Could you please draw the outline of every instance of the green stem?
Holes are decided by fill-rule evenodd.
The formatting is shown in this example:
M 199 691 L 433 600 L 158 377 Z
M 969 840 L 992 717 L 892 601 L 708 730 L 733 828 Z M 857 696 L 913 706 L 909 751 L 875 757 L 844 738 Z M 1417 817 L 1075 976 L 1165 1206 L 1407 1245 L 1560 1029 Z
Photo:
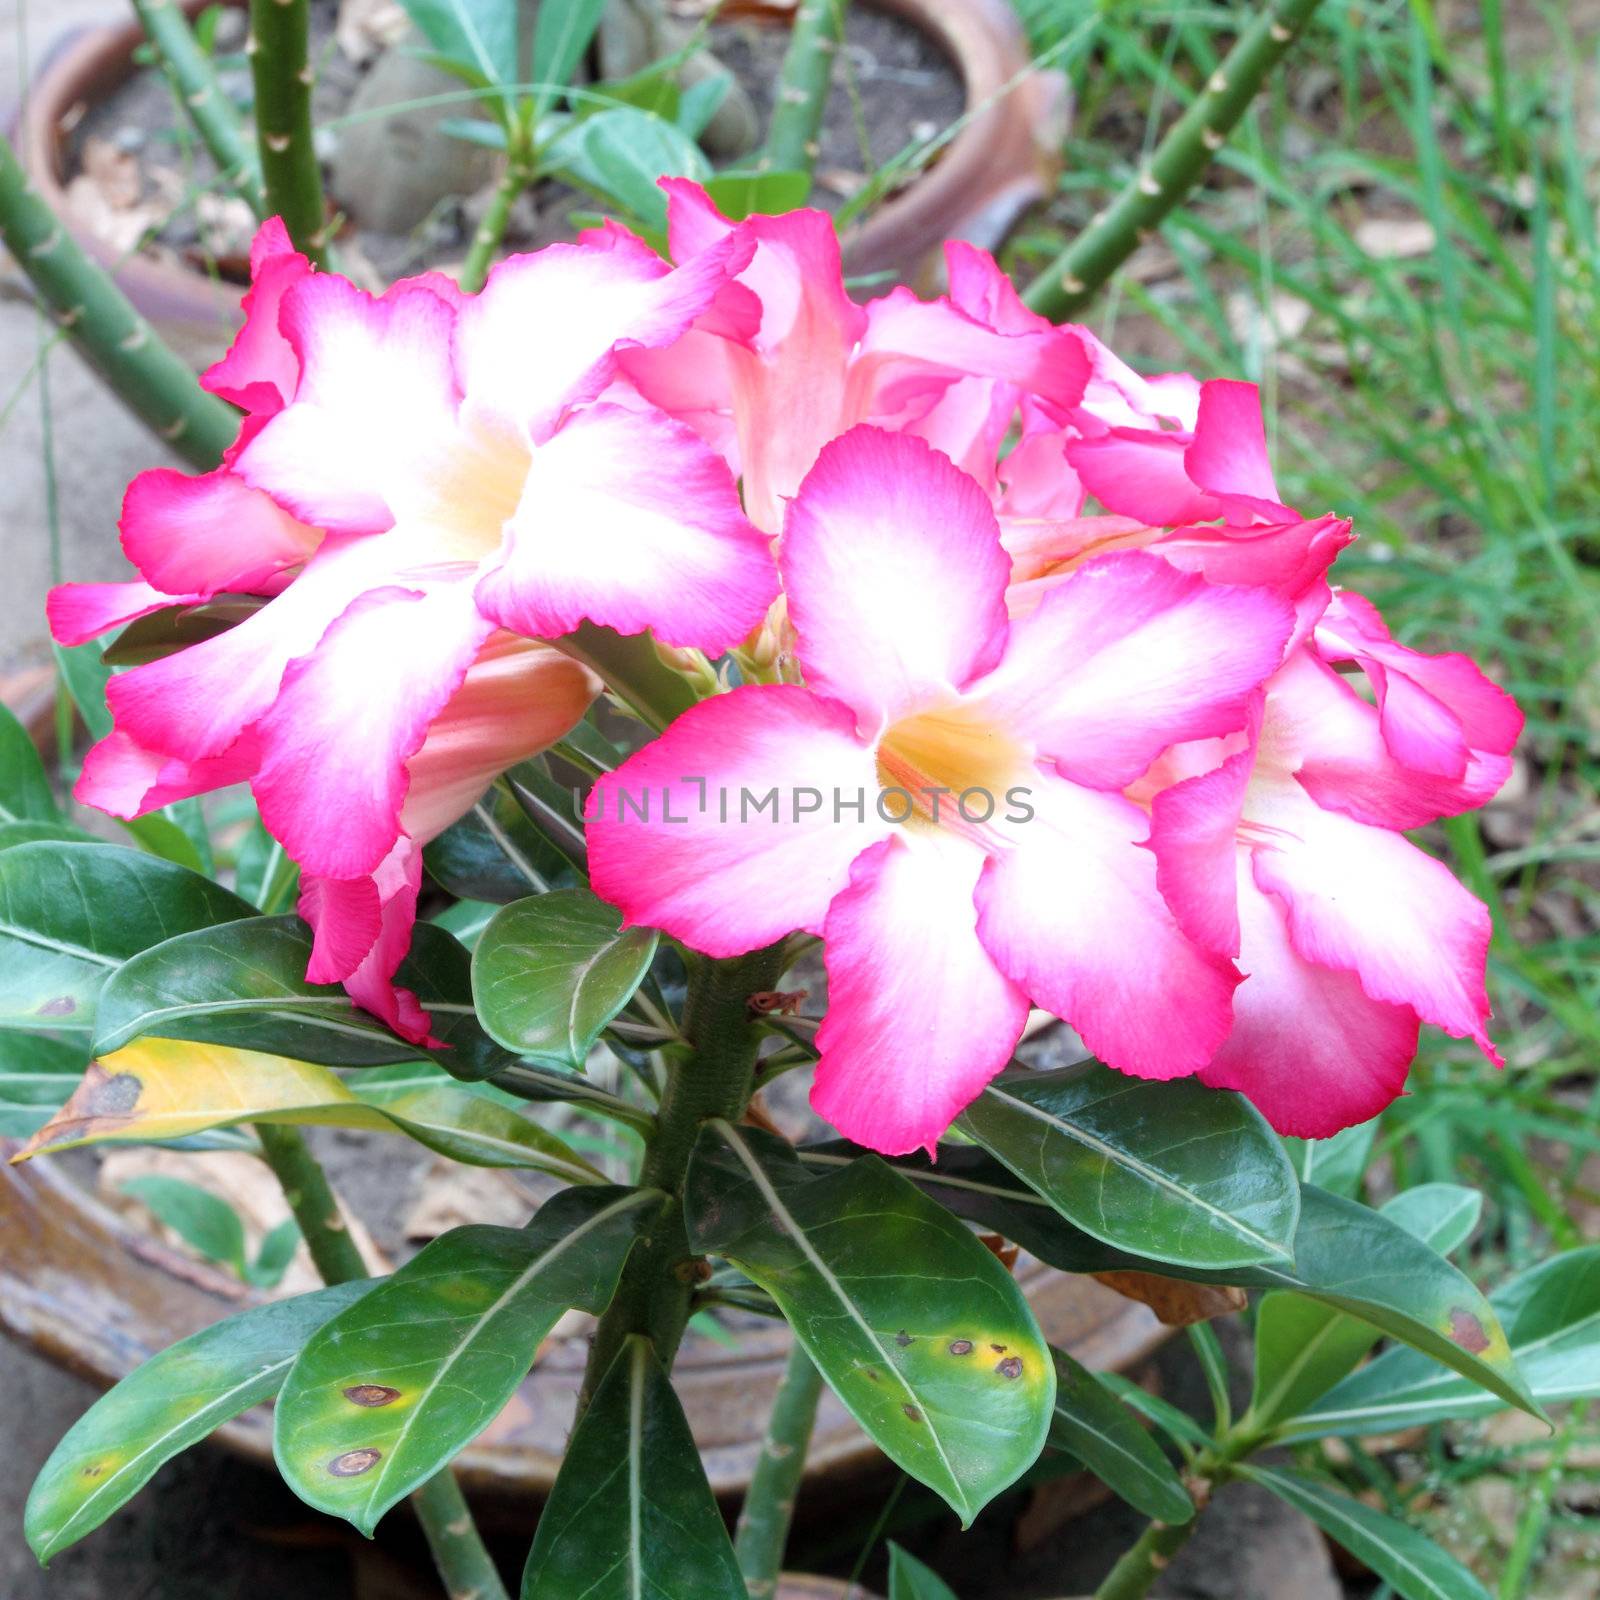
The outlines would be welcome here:
M 833 63 L 842 37 L 845 0 L 802 0 L 795 15 L 792 34 L 780 74 L 767 140 L 757 164 L 764 170 L 812 172 L 818 152 L 818 138 L 828 97 Z
M 651 728 L 658 732 L 699 700 L 692 683 L 662 660 L 650 635 L 621 635 L 586 621 L 573 632 L 556 641 L 559 648 L 594 671 L 605 682 L 608 688 Z
M 215 466 L 238 430 L 238 415 L 223 402 L 201 391 L 191 368 L 169 349 L 132 307 L 104 270 L 86 255 L 32 186 L 8 141 L 0 137 L 0 238 L 76 347 L 126 407 L 193 466 L 206 471 Z
M 775 1395 L 765 1437 L 737 1523 L 735 1549 L 751 1600 L 768 1600 L 775 1595 L 797 1492 L 802 1478 L 822 1385 L 819 1371 L 797 1341 L 792 1344 L 785 1372 Z
M 174 95 L 216 163 L 223 180 L 248 203 L 259 218 L 267 214 L 258 161 L 245 132 L 244 123 L 219 82 L 211 59 L 201 46 L 177 0 L 131 0 L 135 10 L 156 53 Z
M 1125 1553 L 1095 1592 L 1094 1600 L 1142 1600 L 1178 1551 L 1192 1534 L 1199 1515 L 1182 1524 L 1150 1523 L 1138 1541 Z
M 309 59 L 309 0 L 250 0 L 250 29 L 246 49 L 252 66 L 259 155 L 268 211 L 281 217 L 297 249 L 318 265 L 326 264 L 327 219 L 313 137 L 311 90 L 314 78 Z
M 1058 321 L 1081 310 L 1113 273 L 1196 184 L 1267 78 L 1308 24 L 1320 0 L 1275 0 L 1244 32 L 1197 98 L 1161 141 L 1149 162 L 1133 177 L 1118 197 L 1029 286 L 1023 298 L 1032 309 Z
M 507 1600 L 507 1594 L 497 1568 L 483 1542 L 455 1474 L 447 1469 L 436 1474 L 411 1495 L 411 1500 L 437 1568 L 450 1600 Z
M 474 236 L 472 244 L 459 276 L 459 285 L 466 293 L 475 293 L 481 289 L 505 234 L 513 205 L 531 179 L 532 171 L 520 155 L 513 153 L 482 222 Z
M 651 1338 L 658 1358 L 669 1371 L 690 1313 L 697 1264 L 688 1242 L 682 1206 L 682 1192 L 690 1155 L 703 1124 L 714 1117 L 737 1121 L 748 1102 L 762 1029 L 748 1011 L 751 995 L 774 988 L 784 968 L 782 946 L 773 946 L 746 956 L 724 961 L 700 960 L 692 967 L 683 1018 L 683 1033 L 690 1046 L 685 1059 L 673 1061 L 653 1131 L 647 1142 L 638 1183 L 664 1191 L 670 1198 L 650 1232 L 630 1256 L 614 1299 L 599 1321 L 589 1355 L 578 1405 L 579 1414 L 631 1333 Z
M 297 1128 L 264 1123 L 254 1125 L 265 1162 L 276 1176 L 321 1276 L 328 1285 L 368 1277 L 368 1270 L 341 1216 L 338 1203 L 324 1171 Z M 450 1600 L 507 1600 L 506 1591 L 479 1534 L 454 1473 L 447 1467 L 418 1489 L 411 1499 Z

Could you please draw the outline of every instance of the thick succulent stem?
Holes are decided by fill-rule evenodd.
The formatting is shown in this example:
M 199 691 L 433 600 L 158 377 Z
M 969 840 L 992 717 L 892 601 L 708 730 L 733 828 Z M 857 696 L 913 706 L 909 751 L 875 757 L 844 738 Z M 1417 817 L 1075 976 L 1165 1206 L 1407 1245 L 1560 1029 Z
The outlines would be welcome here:
M 846 0 L 801 0 L 795 15 L 791 39 L 780 74 L 767 140 L 759 159 L 761 169 L 812 172 L 818 153 L 818 138 L 829 93 L 833 63 L 841 42 Z
M 324 1171 L 298 1128 L 263 1123 L 254 1126 L 265 1162 L 274 1173 L 303 1235 L 319 1274 L 329 1285 L 367 1277 L 369 1271 L 341 1215 L 338 1203 Z M 480 1536 L 453 1471 L 448 1466 L 414 1492 L 411 1500 L 450 1600 L 507 1600 L 506 1590 Z
M 237 431 L 239 417 L 229 406 L 201 390 L 190 367 L 168 348 L 132 307 L 103 268 L 87 256 L 31 185 L 9 142 L 0 137 L 0 238 L 75 346 L 127 408 L 191 464 L 203 471 L 215 467 Z
M 246 47 L 253 73 L 258 147 L 268 212 L 281 217 L 297 249 L 319 265 L 324 265 L 328 224 L 313 136 L 311 93 L 314 76 L 309 59 L 309 0 L 250 0 L 250 29 Z
M 1029 285 L 1023 298 L 1032 309 L 1057 320 L 1078 313 L 1134 250 L 1192 190 L 1273 69 L 1310 22 L 1320 0 L 1275 0 L 1244 32 L 1197 98 L 1161 141 L 1148 163 L 1142 166 L 1115 200 Z
M 579 1396 L 579 1415 L 630 1334 L 648 1335 L 664 1368 L 670 1368 L 689 1316 L 698 1265 L 687 1238 L 682 1199 L 689 1158 L 702 1126 L 715 1117 L 737 1122 L 749 1101 L 761 1028 L 748 1009 L 751 996 L 775 987 L 786 962 L 781 944 L 729 961 L 700 960 L 692 969 L 683 1020 L 688 1055 L 673 1063 L 641 1168 L 639 1184 L 661 1190 L 670 1197 L 650 1231 L 630 1256 L 615 1296 L 598 1323 Z
M 176 99 L 216 163 L 223 181 L 246 201 L 259 218 L 267 214 L 258 160 L 239 114 L 221 86 L 209 56 L 201 46 L 177 0 L 131 0 Z
M 751 1600 L 770 1600 L 775 1595 L 797 1492 L 802 1478 L 822 1385 L 819 1371 L 796 1340 L 791 1348 L 786 1368 L 773 1401 L 765 1437 L 737 1523 L 735 1549 Z
M 1150 1523 L 1138 1541 L 1122 1556 L 1095 1593 L 1094 1600 L 1143 1600 L 1177 1552 L 1193 1533 L 1198 1517 L 1182 1524 Z

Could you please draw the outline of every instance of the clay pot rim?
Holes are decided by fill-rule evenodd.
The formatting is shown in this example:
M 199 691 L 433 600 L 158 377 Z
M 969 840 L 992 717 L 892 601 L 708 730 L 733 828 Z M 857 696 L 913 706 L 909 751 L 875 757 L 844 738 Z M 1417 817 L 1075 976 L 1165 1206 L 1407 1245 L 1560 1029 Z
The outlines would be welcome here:
M 965 92 L 964 125 L 932 165 L 842 239 L 846 266 L 851 273 L 870 273 L 920 265 L 945 238 L 966 238 L 997 245 L 1027 207 L 1048 194 L 1055 169 L 1054 147 L 1041 141 L 1060 124 L 1065 92 L 1051 73 L 1026 74 L 1030 59 L 1020 21 L 1006 0 L 866 0 L 927 34 L 959 71 Z M 142 27 L 135 21 L 78 30 L 60 40 L 36 71 L 16 121 L 18 150 L 31 183 L 75 240 L 116 278 L 138 309 L 153 320 L 178 325 L 227 326 L 238 322 L 243 285 L 223 284 L 201 271 L 157 260 L 142 252 L 123 256 L 75 214 L 66 192 L 64 125 L 77 107 L 102 99 L 131 74 L 133 50 L 145 40 Z M 186 12 L 199 12 L 210 0 L 181 0 Z

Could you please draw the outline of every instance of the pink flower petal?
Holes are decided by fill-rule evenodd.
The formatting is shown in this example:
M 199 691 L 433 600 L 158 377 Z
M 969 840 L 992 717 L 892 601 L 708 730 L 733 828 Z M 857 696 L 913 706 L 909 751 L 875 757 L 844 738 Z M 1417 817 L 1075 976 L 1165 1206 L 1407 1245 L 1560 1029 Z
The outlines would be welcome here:
M 617 230 L 603 244 L 557 244 L 532 254 L 509 257 L 492 271 L 482 292 L 463 304 L 455 335 L 455 363 L 469 412 L 520 438 L 546 439 L 569 407 L 596 397 L 611 379 L 618 344 L 657 348 L 673 342 L 709 307 L 748 254 L 748 245 L 733 237 L 674 271 L 633 235 Z
M 259 749 L 253 735 L 246 733 L 221 755 L 192 763 L 146 750 L 124 732 L 116 729 L 89 749 L 73 792 L 78 802 L 120 818 L 131 819 L 182 800 L 251 779 L 259 761 Z
M 147 580 L 160 589 L 209 596 L 222 592 L 255 593 L 282 571 L 307 561 L 321 542 L 322 534 L 297 520 L 270 498 L 225 468 L 194 478 L 166 469 L 151 469 L 133 479 L 125 494 L 120 525 L 124 552 Z
M 977 937 L 973 893 L 984 859 L 978 849 L 929 833 L 906 833 L 873 846 L 856 860 L 848 887 L 833 900 L 823 928 L 830 1004 L 816 1041 L 820 1056 L 811 1098 L 814 1110 L 847 1137 L 888 1155 L 933 1147 L 955 1117 L 1009 1061 L 1027 1019 L 1027 1001 L 1016 985 L 1001 973 Z
M 854 708 L 864 737 L 909 711 L 954 693 L 997 662 L 1006 640 L 1005 589 L 1009 568 L 989 501 L 977 484 L 920 439 L 861 426 L 825 447 L 789 509 L 780 558 L 799 655 L 809 686 Z
M 756 950 L 798 928 L 819 929 L 829 904 L 845 885 L 855 856 L 892 831 L 876 812 L 878 788 L 873 753 L 854 736 L 854 718 L 846 707 L 793 686 L 751 686 L 713 697 L 684 712 L 661 736 L 595 785 L 586 816 L 591 878 L 595 891 L 623 909 L 627 924 L 660 927 L 698 950 L 720 957 Z M 776 797 L 765 809 L 755 809 L 771 791 Z
M 396 843 L 408 781 L 406 763 L 422 746 L 430 724 L 459 686 L 492 625 L 478 613 L 466 583 L 449 583 L 429 589 L 377 588 L 363 594 L 333 623 L 312 651 L 290 663 L 273 704 L 257 724 L 264 756 L 253 785 L 264 825 L 308 873 L 352 879 L 375 870 Z
M 1284 902 L 1293 947 L 1305 960 L 1355 974 L 1369 997 L 1407 1007 L 1457 1038 L 1471 1038 L 1497 1064 L 1500 1060 L 1484 1028 L 1490 1013 L 1484 974 L 1491 929 L 1488 910 L 1462 887 L 1444 865 L 1409 843 L 1402 835 L 1319 807 L 1295 782 L 1252 791 L 1250 820 L 1273 829 L 1271 842 L 1255 849 L 1253 867 L 1256 883 Z
M 1154 544 L 1153 551 L 1182 570 L 1199 572 L 1211 583 L 1263 587 L 1293 600 L 1322 582 L 1335 557 L 1355 538 L 1349 520 L 1328 515 L 1316 519 L 1261 525 L 1220 524 L 1177 528 Z M 1325 586 L 1319 599 L 1325 602 Z
M 1321 1139 L 1377 1115 L 1400 1094 L 1417 1047 L 1419 1023 L 1411 1009 L 1370 998 L 1352 974 L 1308 962 L 1293 947 L 1280 903 L 1256 887 L 1245 852 L 1240 852 L 1237 895 L 1243 936 L 1240 964 L 1246 974 L 1233 996 L 1234 1026 L 1212 1061 L 1199 1072 L 1201 1082 L 1243 1093 L 1281 1134 Z
M 1048 594 L 1036 611 L 1013 622 L 1006 656 L 992 676 L 972 691 L 994 718 L 1034 741 L 1073 781 L 1109 789 L 1126 787 L 1170 744 L 1240 730 L 1250 695 L 1279 664 L 1294 619 L 1291 607 L 1263 590 L 1213 586 L 1146 553 L 1132 551 L 1097 557 Z
M 1100 793 L 1040 773 L 1032 786 L 1037 816 L 1011 830 L 1012 847 L 989 861 L 977 888 L 978 936 L 997 963 L 1035 1002 L 1066 1020 L 1105 1064 L 1139 1077 L 1165 1079 L 1192 1074 L 1207 1062 L 1228 1032 L 1230 994 L 1238 979 L 1230 964 L 1201 950 L 1184 935 L 1158 889 L 1155 857 L 1142 846 L 1150 827 L 1145 814 L 1120 795 Z
M 61 584 L 50 591 L 46 603 L 46 614 L 51 636 L 60 644 L 70 647 L 87 642 L 113 628 L 171 606 L 197 604 L 210 597 L 200 593 L 168 594 L 140 580 L 125 583 Z
M 455 432 L 456 396 L 450 347 L 457 313 L 426 287 L 412 286 L 375 299 L 335 274 L 317 274 L 296 284 L 284 297 L 279 319 L 303 366 L 294 400 L 262 427 L 233 462 L 238 474 L 306 522 L 336 532 L 374 532 L 390 527 L 413 488 L 418 471 Z
M 1189 441 L 1182 435 L 1118 426 L 1097 437 L 1070 439 L 1066 445 L 1066 457 L 1087 491 L 1108 511 L 1159 527 L 1210 520 L 1222 515 L 1221 501 L 1201 491 L 1188 476 L 1184 460 Z
M 1258 387 L 1251 383 L 1228 380 L 1212 380 L 1202 383 L 1193 440 L 1185 450 L 1184 463 L 1190 479 L 1208 493 L 1219 496 L 1240 496 L 1262 502 L 1266 508 L 1281 509 L 1280 498 L 1269 462 Z
M 746 521 L 728 469 L 689 428 L 659 413 L 638 412 L 602 402 L 575 413 L 533 454 L 517 511 L 507 526 L 505 547 L 477 585 L 484 613 L 515 632 L 552 639 L 570 631 L 586 618 L 629 634 L 651 629 L 666 643 L 719 653 L 742 639 L 764 616 L 777 591 L 777 577 L 767 540 Z
M 297 912 L 313 928 L 313 948 L 305 976 L 310 983 L 333 983 L 346 979 L 360 967 L 378 940 L 382 927 L 381 901 L 375 880 L 370 876 L 346 880 L 306 874 L 301 879 Z
M 251 249 L 251 287 L 241 303 L 245 321 L 226 355 L 201 374 L 200 386 L 254 415 L 272 415 L 293 399 L 300 372 L 299 356 L 279 327 L 279 311 L 285 293 L 312 273 L 310 262 L 295 250 L 282 220 L 273 216 L 260 225 Z

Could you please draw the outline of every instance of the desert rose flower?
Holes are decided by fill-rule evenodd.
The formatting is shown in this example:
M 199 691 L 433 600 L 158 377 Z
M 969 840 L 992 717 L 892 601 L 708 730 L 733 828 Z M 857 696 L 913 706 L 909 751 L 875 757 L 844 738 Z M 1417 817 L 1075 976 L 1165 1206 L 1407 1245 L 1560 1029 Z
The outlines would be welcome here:
M 887 1153 L 930 1145 L 1011 1056 L 1032 1000 L 1069 1020 L 1103 1059 L 1125 1071 L 1157 1078 L 1195 1072 L 1227 1036 L 1236 974 L 1227 958 L 1203 950 L 1182 933 L 1158 890 L 1146 816 L 1121 793 L 1171 744 L 1241 730 L 1257 686 L 1278 667 L 1293 618 L 1287 603 L 1263 591 L 1215 586 L 1140 552 L 1090 562 L 1023 620 L 1006 617 L 1008 562 L 985 490 L 919 438 L 859 426 L 825 448 L 787 512 L 780 559 L 805 685 L 747 686 L 698 704 L 595 788 L 588 829 L 592 883 L 633 922 L 661 927 L 713 957 L 755 950 L 800 927 L 823 936 L 830 994 L 813 1103 L 842 1133 Z
M 226 783 L 249 781 L 266 825 L 303 869 L 318 940 L 312 976 L 346 976 L 404 922 L 415 893 L 415 844 L 438 827 L 407 824 L 406 808 L 445 815 L 427 789 L 458 796 L 567 730 L 595 692 L 589 677 L 528 640 L 556 638 L 587 618 L 630 633 L 651 629 L 667 644 L 721 652 L 764 615 L 778 587 L 766 539 L 745 520 L 729 470 L 692 430 L 653 409 L 595 402 L 614 373 L 618 346 L 668 344 L 705 310 L 749 252 L 737 238 L 675 272 L 629 235 L 507 259 L 475 298 L 436 275 L 400 282 L 376 299 L 337 275 L 312 272 L 274 222 L 257 239 L 246 327 L 206 382 L 249 413 L 223 467 L 195 479 L 162 470 L 135 479 L 125 501 L 121 535 L 140 582 L 57 589 L 49 613 L 56 638 L 73 644 L 149 610 L 230 593 L 266 602 L 230 631 L 115 677 L 108 690 L 116 731 L 86 762 L 78 798 L 126 817 Z M 485 681 L 499 686 L 501 732 L 483 746 L 452 733 L 452 719 Z M 430 741 L 462 759 L 427 756 Z
M 773 535 L 781 531 L 784 506 L 827 442 L 865 421 L 910 430 L 944 401 L 933 441 L 970 470 L 992 473 L 996 450 L 1022 394 L 1061 417 L 1081 399 L 1089 369 L 1079 329 L 1054 327 L 1035 317 L 1025 329 L 997 325 L 974 296 L 962 304 L 953 296 L 924 303 L 904 286 L 858 306 L 845 289 L 836 229 L 827 214 L 807 209 L 731 223 L 692 181 L 667 178 L 669 243 L 680 270 L 723 255 L 734 240 L 753 253 L 693 332 L 666 353 L 634 349 L 621 354 L 619 368 L 639 392 L 692 425 L 722 450 L 741 477 L 746 508 L 756 524 Z

